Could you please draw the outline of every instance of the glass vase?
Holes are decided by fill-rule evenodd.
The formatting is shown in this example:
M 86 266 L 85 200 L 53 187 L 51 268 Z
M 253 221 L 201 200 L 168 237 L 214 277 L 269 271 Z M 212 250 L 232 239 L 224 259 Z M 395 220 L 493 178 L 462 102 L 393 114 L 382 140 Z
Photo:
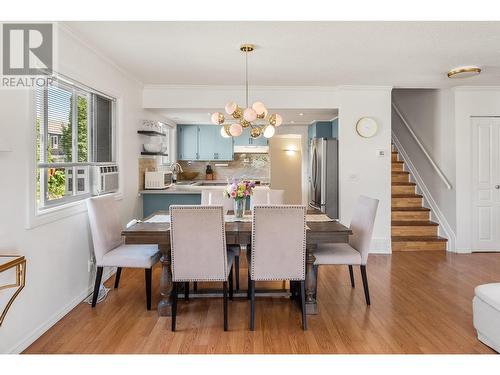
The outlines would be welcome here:
M 239 218 L 239 219 L 243 218 L 244 213 L 245 199 L 235 199 L 234 202 L 234 212 L 235 218 Z

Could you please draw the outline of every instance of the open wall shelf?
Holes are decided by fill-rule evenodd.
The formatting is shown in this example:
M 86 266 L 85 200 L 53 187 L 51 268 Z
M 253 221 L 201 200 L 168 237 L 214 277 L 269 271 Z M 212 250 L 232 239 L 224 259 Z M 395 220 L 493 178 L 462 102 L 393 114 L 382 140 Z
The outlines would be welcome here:
M 140 134 L 148 136 L 166 136 L 166 134 L 160 132 L 147 130 L 138 130 L 137 133 Z

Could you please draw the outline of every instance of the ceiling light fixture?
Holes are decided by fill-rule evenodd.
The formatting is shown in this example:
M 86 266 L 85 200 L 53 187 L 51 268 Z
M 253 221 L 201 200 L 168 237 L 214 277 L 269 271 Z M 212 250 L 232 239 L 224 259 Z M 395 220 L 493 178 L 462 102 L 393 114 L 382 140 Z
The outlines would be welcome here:
M 481 74 L 481 70 L 482 69 L 477 66 L 460 66 L 462 67 L 458 67 L 451 70 L 447 73 L 448 78 L 466 78 Z
M 267 109 L 263 103 L 259 101 L 254 102 L 250 108 L 249 104 L 248 61 L 248 53 L 254 51 L 255 47 L 253 44 L 244 44 L 240 46 L 240 51 L 245 53 L 246 101 L 245 109 L 240 108 L 235 102 L 231 101 L 225 105 L 225 113 L 237 121 L 231 124 L 227 124 L 224 114 L 220 112 L 211 113 L 211 122 L 217 125 L 222 125 L 221 130 L 221 136 L 226 137 L 238 137 L 243 133 L 243 129 L 250 127 L 250 136 L 255 139 L 263 135 L 266 138 L 271 138 L 275 133 L 275 128 L 282 124 L 282 117 L 278 114 L 269 114 Z

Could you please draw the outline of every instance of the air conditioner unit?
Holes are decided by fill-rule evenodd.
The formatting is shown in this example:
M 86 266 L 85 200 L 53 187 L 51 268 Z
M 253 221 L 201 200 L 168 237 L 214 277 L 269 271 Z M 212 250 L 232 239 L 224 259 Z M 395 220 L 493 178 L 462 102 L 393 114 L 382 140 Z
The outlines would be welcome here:
M 76 194 L 83 194 L 88 192 L 88 167 L 69 167 L 71 168 L 66 168 L 65 173 L 66 173 L 65 180 L 65 187 L 66 185 L 65 194 L 68 195 L 73 195 L 73 187 L 75 186 L 76 190 Z M 76 180 L 76 185 L 74 185 L 74 177 Z M 76 170 L 76 176 L 73 175 Z
M 92 181 L 92 195 L 99 195 L 118 191 L 119 185 L 119 178 L 118 165 L 114 164 L 109 164 L 107 165 L 99 165 L 91 167 Z

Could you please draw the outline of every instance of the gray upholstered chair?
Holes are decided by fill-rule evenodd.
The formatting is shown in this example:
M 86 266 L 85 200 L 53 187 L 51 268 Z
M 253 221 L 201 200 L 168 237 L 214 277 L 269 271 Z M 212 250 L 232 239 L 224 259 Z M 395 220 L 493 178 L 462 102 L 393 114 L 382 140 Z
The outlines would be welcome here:
M 306 245 L 306 222 L 305 218 L 306 207 L 298 205 L 275 205 L 271 206 L 261 205 L 256 205 L 253 210 L 252 231 L 252 245 L 250 259 L 250 282 L 249 286 L 251 310 L 250 315 L 250 330 L 254 331 L 255 309 L 255 281 L 264 281 L 287 280 L 300 283 L 302 319 L 303 330 L 307 329 L 305 310 L 305 267 Z
M 314 253 L 315 259 L 315 265 L 348 265 L 352 288 L 355 286 L 353 270 L 353 265 L 359 265 L 361 272 L 365 296 L 366 304 L 370 306 L 370 300 L 368 282 L 366 271 L 366 267 L 376 214 L 379 200 L 363 196 L 360 196 L 355 207 L 352 217 L 350 228 L 353 233 L 349 240 L 349 244 L 343 243 L 320 244 Z
M 227 305 L 228 279 L 229 281 L 229 295 L 232 299 L 232 254 L 226 248 L 224 215 L 222 206 L 177 205 L 170 205 L 171 225 L 170 233 L 171 243 L 171 255 L 173 290 L 172 321 L 172 331 L 175 331 L 177 311 L 177 296 L 180 283 L 199 282 L 209 282 L 220 281 L 223 285 L 224 322 L 224 330 L 228 330 L 227 313 Z
M 87 200 L 88 214 L 93 242 L 95 258 L 97 267 L 95 284 L 92 302 L 92 307 L 95 307 L 102 278 L 103 266 L 117 267 L 114 287 L 118 288 L 122 268 L 126 267 L 131 268 L 145 268 L 146 293 L 147 309 L 151 310 L 151 289 L 152 267 L 160 258 L 160 253 L 157 245 L 127 245 L 123 243 L 121 233 L 122 229 L 119 216 L 119 208 L 114 197 L 110 195 L 103 195 L 105 196 L 93 197 Z
M 202 190 L 201 197 L 201 205 L 214 205 L 223 206 L 225 213 L 234 209 L 234 200 L 224 196 L 224 188 L 214 188 L 210 189 L 206 189 Z M 227 247 L 229 251 L 231 251 L 234 257 L 234 266 L 235 288 L 238 292 L 240 288 L 240 284 L 239 280 L 240 276 L 239 269 L 239 258 L 241 254 L 241 249 L 240 245 L 228 245 Z M 197 289 L 197 285 L 195 282 L 194 285 L 195 290 Z
M 284 190 L 273 189 L 263 188 L 255 188 L 252 195 L 250 199 L 250 209 L 253 209 L 254 205 L 280 205 L 284 204 Z

